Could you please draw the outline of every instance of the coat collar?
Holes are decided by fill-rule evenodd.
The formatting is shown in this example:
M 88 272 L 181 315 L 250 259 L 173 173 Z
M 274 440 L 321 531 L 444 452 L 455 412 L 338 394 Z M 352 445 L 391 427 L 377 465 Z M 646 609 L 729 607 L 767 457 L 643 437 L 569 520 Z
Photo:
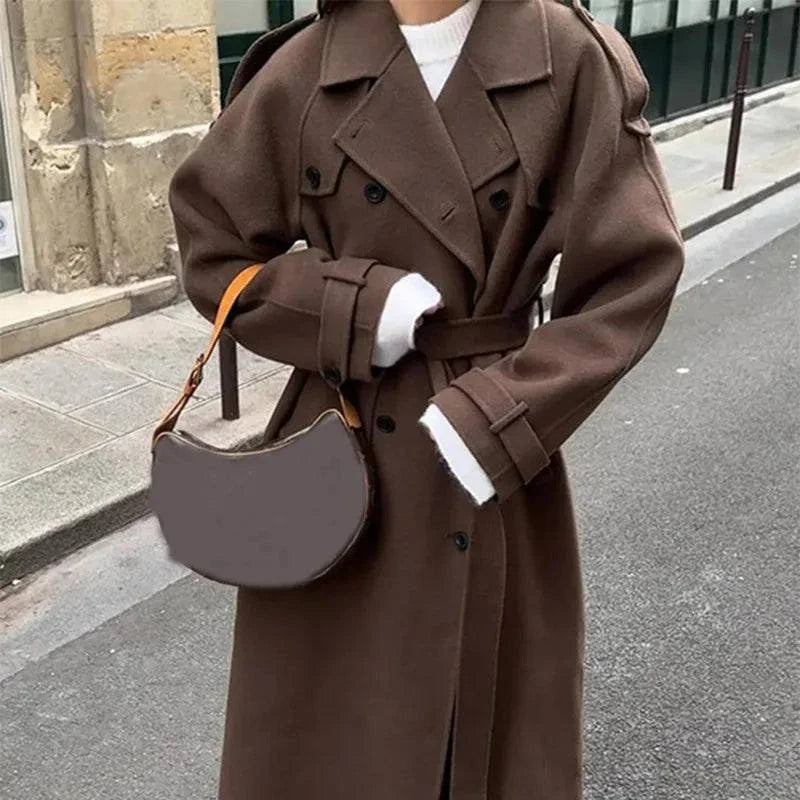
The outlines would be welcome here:
M 464 46 L 469 60 L 485 89 L 495 89 L 526 84 L 547 78 L 552 75 L 552 60 L 547 20 L 542 0 L 483 0 Z
M 327 87 L 366 78 L 376 78 L 384 71 L 400 49 L 405 45 L 405 40 L 397 24 L 396 16 L 389 0 L 349 0 L 336 4 L 330 14 L 321 65 L 320 86 Z
M 552 75 L 552 57 L 543 0 L 483 0 L 463 48 L 476 74 L 487 90 L 523 84 L 540 80 Z M 405 42 L 389 0 L 348 0 L 335 7 L 331 14 L 322 60 L 320 86 L 327 87 L 364 78 L 376 78 L 384 71 Z

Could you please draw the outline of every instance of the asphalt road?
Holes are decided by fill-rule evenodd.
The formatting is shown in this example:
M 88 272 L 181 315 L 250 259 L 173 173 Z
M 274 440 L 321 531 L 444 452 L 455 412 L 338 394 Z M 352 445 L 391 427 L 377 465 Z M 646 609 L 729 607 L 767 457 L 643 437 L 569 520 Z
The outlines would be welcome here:
M 592 800 L 790 800 L 800 793 L 800 671 L 797 602 L 800 595 L 800 423 L 800 233 L 797 190 L 773 200 L 690 242 L 687 274 L 663 336 L 565 448 L 581 527 L 588 620 L 586 739 L 586 798 Z M 165 560 L 152 520 L 143 520 L 25 582 L 0 601 L 0 799 L 5 800 L 214 800 L 232 614 L 232 592 L 192 576 Z

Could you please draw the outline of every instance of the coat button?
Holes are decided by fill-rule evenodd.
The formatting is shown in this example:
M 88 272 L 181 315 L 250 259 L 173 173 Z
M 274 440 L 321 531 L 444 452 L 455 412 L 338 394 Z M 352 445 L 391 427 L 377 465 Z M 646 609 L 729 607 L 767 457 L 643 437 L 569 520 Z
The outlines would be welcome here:
M 506 210 L 510 205 L 510 194 L 504 189 L 500 189 L 492 194 L 489 199 L 493 208 L 499 211 Z
M 379 415 L 376 420 L 377 427 L 380 431 L 386 433 L 392 433 L 396 428 L 395 420 L 390 415 Z
M 459 551 L 465 551 L 468 549 L 470 542 L 470 538 L 465 532 L 459 531 L 454 534 L 453 540 L 456 547 Z
M 334 367 L 329 367 L 324 370 L 323 375 L 324 378 L 328 383 L 337 388 L 342 384 L 342 376 L 340 370 Z
M 305 171 L 306 176 L 309 183 L 312 188 L 315 189 L 319 188 L 321 181 L 321 174 L 318 168 L 314 166 L 308 166 Z
M 364 193 L 368 201 L 375 204 L 382 202 L 386 196 L 386 189 L 381 184 L 371 181 L 365 185 Z

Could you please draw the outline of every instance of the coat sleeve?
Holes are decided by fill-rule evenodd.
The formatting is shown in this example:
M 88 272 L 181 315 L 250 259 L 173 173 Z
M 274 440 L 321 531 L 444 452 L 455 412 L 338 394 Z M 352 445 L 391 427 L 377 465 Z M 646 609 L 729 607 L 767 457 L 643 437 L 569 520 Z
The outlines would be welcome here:
M 431 398 L 473 451 L 503 501 L 547 466 L 550 458 L 654 343 L 664 324 L 684 265 L 683 243 L 647 122 L 642 115 L 650 87 L 625 40 L 611 28 L 604 28 L 578 58 L 567 120 L 562 172 L 558 179 L 560 199 L 547 225 L 558 225 L 561 254 L 550 320 L 532 331 L 525 345 L 488 366 L 469 370 Z
M 371 368 L 376 326 L 391 286 L 408 272 L 366 258 L 348 255 L 337 258 L 317 247 L 287 252 L 295 240 L 305 238 L 300 223 L 300 172 L 298 143 L 304 100 L 270 75 L 268 66 L 228 106 L 196 149 L 177 169 L 171 181 L 169 197 L 181 255 L 183 284 L 189 300 L 206 319 L 212 320 L 226 286 L 241 269 L 256 262 L 265 266 L 240 297 L 230 323 L 230 332 L 243 346 L 263 356 L 309 370 L 318 370 L 336 379 L 370 380 L 377 373 Z

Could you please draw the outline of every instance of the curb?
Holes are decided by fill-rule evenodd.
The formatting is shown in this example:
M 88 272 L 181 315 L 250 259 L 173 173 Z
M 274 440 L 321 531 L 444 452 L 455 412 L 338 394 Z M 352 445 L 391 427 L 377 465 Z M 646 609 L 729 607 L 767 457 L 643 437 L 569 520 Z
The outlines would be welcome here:
M 0 363 L 61 343 L 79 335 L 146 314 L 175 302 L 181 292 L 179 279 L 174 275 L 162 275 L 155 278 L 116 287 L 112 286 L 92 287 L 63 294 L 38 291 L 10 295 L 2 302 L 12 302 L 26 309 L 24 316 L 16 319 L 13 310 L 3 309 L 0 314 L 5 321 L 0 322 Z M 42 295 L 47 299 L 42 308 Z M 10 322 L 5 315 L 9 311 Z M 52 298 L 57 298 L 54 307 Z M 78 300 L 74 295 L 83 296 Z
M 714 122 L 730 118 L 732 114 L 733 104 L 730 100 L 692 114 L 684 114 L 674 119 L 653 124 L 652 134 L 654 142 L 661 142 L 672 141 L 690 133 L 695 132 Z M 800 81 L 792 80 L 778 86 L 748 93 L 745 99 L 744 109 L 745 113 L 758 107 L 794 94 L 800 90 Z
M 774 195 L 800 182 L 800 169 L 774 183 L 764 187 L 750 195 L 741 198 L 734 203 L 689 225 L 682 229 L 684 239 L 689 239 L 743 212 Z
M 120 497 L 102 507 L 66 525 L 53 528 L 44 536 L 28 542 L 10 553 L 0 566 L 0 589 L 64 558 L 72 553 L 149 514 L 148 489 L 143 489 Z

